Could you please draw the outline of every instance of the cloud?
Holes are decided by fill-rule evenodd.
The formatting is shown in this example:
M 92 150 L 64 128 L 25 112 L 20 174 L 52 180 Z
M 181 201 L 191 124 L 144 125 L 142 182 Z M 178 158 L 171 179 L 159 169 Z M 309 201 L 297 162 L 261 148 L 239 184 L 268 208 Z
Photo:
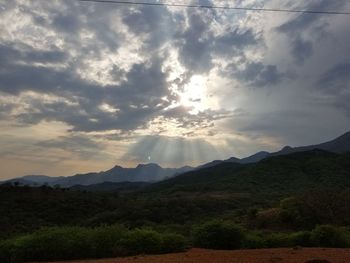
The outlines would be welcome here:
M 212 68 L 212 58 L 211 51 L 213 43 L 212 36 L 212 32 L 209 30 L 208 25 L 209 21 L 214 18 L 213 17 L 212 13 L 208 12 L 196 11 L 191 10 L 187 12 L 187 18 L 189 26 L 184 32 L 178 35 L 177 46 L 179 50 L 179 59 L 182 64 L 188 69 L 192 72 L 199 73 L 206 72 Z
M 317 87 L 325 96 L 325 98 L 336 106 L 343 110 L 350 116 L 350 107 L 349 103 L 350 97 L 350 62 L 346 62 L 340 63 L 334 66 L 324 73 L 319 80 L 315 83 L 315 87 Z
M 306 59 L 310 58 L 313 53 L 313 38 L 309 35 L 316 35 L 317 38 L 322 38 L 325 34 L 328 24 L 323 17 L 319 15 L 314 15 L 300 14 L 289 20 L 276 28 L 278 32 L 285 34 L 288 36 L 291 52 L 291 54 L 297 63 L 302 64 L 304 63 Z M 339 1 L 315 0 L 313 1 L 309 1 L 305 6 L 304 2 L 301 8 L 300 6 L 299 9 L 308 10 L 326 11 L 335 10 L 341 10 L 345 5 L 346 1 L 341 0 Z
M 55 139 L 46 140 L 36 143 L 36 145 L 46 149 L 50 148 L 55 149 L 61 149 L 70 153 L 72 153 L 80 158 L 85 159 L 101 159 L 111 157 L 106 154 L 102 154 L 105 148 L 103 144 L 95 141 L 86 136 L 80 135 L 71 135 L 69 136 L 62 136 Z
M 276 65 L 265 65 L 261 62 L 247 62 L 244 66 L 244 68 L 239 68 L 234 64 L 229 64 L 226 70 L 226 74 L 233 76 L 234 78 L 247 85 L 254 87 L 263 87 L 275 85 L 281 82 L 286 75 L 280 72 L 279 72 Z

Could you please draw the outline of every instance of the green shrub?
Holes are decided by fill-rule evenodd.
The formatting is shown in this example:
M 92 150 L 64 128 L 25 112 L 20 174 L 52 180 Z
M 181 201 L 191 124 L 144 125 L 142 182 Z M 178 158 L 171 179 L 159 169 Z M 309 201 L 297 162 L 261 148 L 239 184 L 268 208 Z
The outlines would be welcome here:
M 120 246 L 116 248 L 120 254 L 126 255 L 147 254 L 157 254 L 162 252 L 162 236 L 158 232 L 148 229 L 137 229 L 129 232 L 120 240 L 118 245 Z
M 271 248 L 286 247 L 290 247 L 294 246 L 294 244 L 290 234 L 286 233 L 269 233 L 271 234 L 266 234 L 265 239 L 265 240 L 267 247 Z
M 91 250 L 94 258 L 111 257 L 118 255 L 115 250 L 116 246 L 124 236 L 128 230 L 124 227 L 119 225 L 113 225 L 115 226 L 104 227 L 100 227 L 90 230 L 90 237 L 89 241 L 91 245 Z
M 335 227 L 330 225 L 321 225 L 319 226 L 318 226 L 312 231 L 311 236 L 311 240 L 314 246 L 327 247 L 340 247 L 338 248 L 346 247 L 349 245 L 346 234 L 338 228 Z
M 12 255 L 14 261 L 37 261 L 60 260 L 85 258 L 89 258 L 93 256 L 91 253 L 91 245 L 89 241 L 89 233 L 86 229 L 75 227 L 66 227 L 64 228 L 46 228 L 29 235 L 23 236 L 16 239 L 12 242 Z
M 199 226 L 195 227 L 193 234 L 193 241 L 195 246 L 204 248 L 217 249 L 235 249 L 239 248 L 243 245 L 244 237 L 242 228 L 234 224 L 228 222 L 220 221 L 211 221 Z
M 170 233 L 168 234 L 163 234 L 162 237 L 162 253 L 179 252 L 185 251 L 188 245 L 186 240 L 185 237 L 179 234 L 174 234 Z
M 250 233 L 246 234 L 244 242 L 244 248 L 253 249 L 262 248 L 266 247 L 266 241 L 259 235 L 255 233 Z
M 149 229 L 145 229 L 127 230 L 125 227 L 118 225 L 94 228 L 66 227 L 45 228 L 31 234 L 0 242 L 0 263 L 6 263 L 32 261 L 42 261 L 65 260 L 110 257 L 141 254 L 153 254 L 184 251 L 187 246 L 186 240 L 182 235 L 169 233 L 162 234 Z
M 293 245 L 294 246 L 302 246 L 307 247 L 312 246 L 311 239 L 311 232 L 307 231 L 301 231 L 297 232 L 290 234 L 290 238 Z

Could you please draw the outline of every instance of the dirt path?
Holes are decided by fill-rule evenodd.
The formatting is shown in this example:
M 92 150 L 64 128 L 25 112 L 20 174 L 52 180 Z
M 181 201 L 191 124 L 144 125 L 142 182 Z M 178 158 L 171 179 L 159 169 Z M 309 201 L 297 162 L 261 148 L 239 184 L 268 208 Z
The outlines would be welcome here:
M 142 256 L 137 256 L 124 258 L 114 259 L 88 260 L 64 262 L 67 263 L 145 263 L 303 263 L 306 261 L 316 259 L 323 260 L 327 260 L 332 263 L 350 263 L 350 249 L 334 249 L 312 248 L 290 249 L 269 249 L 247 250 L 223 251 L 199 249 L 192 249 L 187 252 L 181 253 L 160 255 Z

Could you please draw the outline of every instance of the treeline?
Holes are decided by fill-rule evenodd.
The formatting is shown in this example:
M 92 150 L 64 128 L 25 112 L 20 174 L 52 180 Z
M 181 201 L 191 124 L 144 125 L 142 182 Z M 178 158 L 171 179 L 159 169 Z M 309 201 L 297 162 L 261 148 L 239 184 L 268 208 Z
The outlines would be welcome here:
M 190 224 L 204 218 L 219 216 L 227 211 L 233 211 L 243 206 L 249 207 L 249 200 L 244 197 L 212 197 L 207 195 L 171 196 L 173 197 L 132 194 L 124 195 L 117 193 L 107 193 L 75 191 L 64 189 L 56 189 L 48 187 L 32 188 L 24 186 L 0 186 L 0 239 L 31 232 L 46 226 L 74 226 L 93 227 L 102 225 L 123 224 L 129 227 L 139 227 L 156 224 L 161 225 L 177 224 L 181 225 Z
M 104 225 L 122 224 L 130 228 L 134 228 L 148 226 L 160 229 L 169 227 L 183 234 L 187 234 L 192 226 L 205 220 L 216 219 L 225 219 L 233 221 L 249 229 L 262 229 L 295 231 L 312 229 L 317 225 L 328 224 L 340 226 L 350 226 L 350 191 L 311 191 L 305 194 L 284 198 L 280 201 L 266 200 L 259 200 L 254 196 L 235 194 L 219 193 L 215 195 L 211 194 L 201 194 L 170 196 L 159 196 L 130 194 L 125 196 L 113 193 L 78 192 L 59 189 L 0 186 L 0 240 L 26 233 L 30 233 L 43 227 L 62 226 L 96 227 Z

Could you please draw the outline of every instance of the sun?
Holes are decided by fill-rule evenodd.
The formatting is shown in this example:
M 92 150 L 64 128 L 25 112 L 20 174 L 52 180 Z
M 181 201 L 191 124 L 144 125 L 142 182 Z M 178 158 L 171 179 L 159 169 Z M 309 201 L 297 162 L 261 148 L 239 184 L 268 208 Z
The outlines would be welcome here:
M 206 84 L 205 79 L 203 76 L 199 75 L 193 75 L 190 80 L 184 87 L 183 91 L 179 93 L 180 97 L 180 105 L 191 108 L 192 109 L 188 112 L 195 115 L 203 111 L 207 108 L 206 101 Z

